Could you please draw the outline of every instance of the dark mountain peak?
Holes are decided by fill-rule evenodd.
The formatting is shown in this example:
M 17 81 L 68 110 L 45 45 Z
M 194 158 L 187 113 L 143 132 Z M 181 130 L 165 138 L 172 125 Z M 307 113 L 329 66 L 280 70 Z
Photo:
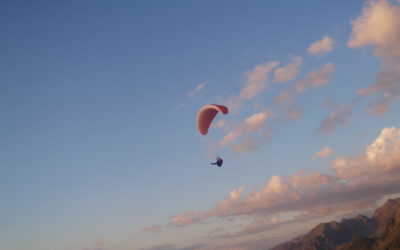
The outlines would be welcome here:
M 319 224 L 306 234 L 295 239 L 272 248 L 272 250 L 333 250 L 338 249 L 342 250 L 395 249 L 400 249 L 400 198 L 395 199 L 390 199 L 384 204 L 376 210 L 371 218 L 364 215 L 359 215 L 352 218 L 347 218 L 343 219 L 339 222 L 333 221 Z M 390 246 L 395 248 L 384 248 Z
M 373 216 L 374 219 L 379 220 L 391 217 L 393 217 L 398 209 L 400 208 L 400 198 L 396 198 L 398 199 L 388 199 L 382 206 L 377 209 L 376 210 Z
M 358 216 L 351 219 L 345 219 L 340 222 L 333 221 L 326 223 L 320 223 L 308 233 L 289 242 L 277 246 L 272 250 L 304 250 L 302 249 L 317 250 L 321 249 L 328 250 L 333 250 L 338 246 L 347 242 L 351 241 L 354 236 L 366 236 L 371 232 L 373 228 L 372 224 L 372 220 L 364 216 Z
M 397 222 L 398 224 L 400 221 L 400 198 L 396 198 L 398 199 L 390 199 L 386 201 L 384 205 L 383 205 L 377 209 L 376 210 L 373 216 L 373 218 L 376 224 L 376 229 L 374 235 L 378 237 L 381 236 L 386 233 L 388 226 L 393 224 Z
M 309 234 L 313 236 L 324 236 L 324 235 L 336 230 L 339 228 L 339 224 L 335 221 L 333 221 L 326 223 L 322 223 L 318 224 L 315 228 L 311 230 Z

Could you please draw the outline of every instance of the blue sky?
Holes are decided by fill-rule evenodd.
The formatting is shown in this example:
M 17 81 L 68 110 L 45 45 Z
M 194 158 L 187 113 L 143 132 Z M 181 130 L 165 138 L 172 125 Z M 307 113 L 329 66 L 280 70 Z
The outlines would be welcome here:
M 380 134 L 383 128 L 397 127 L 400 120 L 397 115 L 399 78 L 393 77 L 393 89 L 380 85 L 367 96 L 357 94 L 357 90 L 369 87 L 390 62 L 396 66 L 399 61 L 395 45 L 384 37 L 390 33 L 397 39 L 396 31 L 388 29 L 380 42 L 372 33 L 364 36 L 362 32 L 375 27 L 375 21 L 361 23 L 357 34 L 351 22 L 362 16 L 389 16 L 383 22 L 400 24 L 396 16 L 383 14 L 398 13 L 398 4 L 394 1 L 378 0 L 369 5 L 362 1 L 325 1 L 311 0 L 306 2 L 294 1 L 132 1 L 38 1 L 31 3 L 24 1 L 2 1 L 0 9 L 0 27 L 4 38 L 0 40 L 1 56 L 0 93 L 2 121 L 0 125 L 1 147 L 0 194 L 2 198 L 0 236 L 3 246 L 10 250 L 143 249 L 179 249 L 191 245 L 196 249 L 212 249 L 225 244 L 206 237 L 213 229 L 229 227 L 229 222 L 214 222 L 201 225 L 173 225 L 171 218 L 189 211 L 208 211 L 239 187 L 246 186 L 245 193 L 262 188 L 272 176 L 289 176 L 303 169 L 328 173 L 336 158 L 361 154 Z M 210 103 L 230 104 L 232 100 L 241 101 L 242 106 L 225 117 L 217 116 L 218 120 L 224 119 L 227 125 L 222 128 L 213 128 L 205 138 L 196 131 L 196 112 L 203 105 Z M 239 138 L 258 142 L 257 147 L 239 152 L 234 150 L 236 144 L 220 147 L 221 140 L 254 114 L 264 114 L 267 118 Z M 256 67 L 272 61 L 280 62 L 275 68 L 261 74 L 267 78 L 256 83 L 266 87 L 247 100 L 240 100 L 241 92 L 252 83 L 250 79 Z M 273 82 L 275 69 L 291 64 L 296 56 L 302 59 L 297 71 L 289 81 Z M 318 130 L 324 120 L 342 107 L 353 111 L 328 132 Z M 311 72 L 316 72 L 329 63 L 335 66 L 316 87 L 305 80 Z M 377 97 L 389 100 L 389 109 L 376 115 L 366 111 Z M 208 153 L 211 148 L 217 149 L 212 153 L 224 155 L 225 165 L 221 170 L 207 166 L 213 158 Z M 293 102 L 281 105 L 275 99 L 286 90 L 294 91 Z M 309 52 L 309 47 L 326 37 L 330 39 L 331 45 L 319 43 L 316 53 Z M 288 118 L 285 106 L 302 112 L 297 119 Z M 312 87 L 303 92 L 293 90 L 301 79 Z M 325 146 L 333 152 L 321 157 L 312 157 Z M 149 232 L 142 229 L 154 225 L 162 227 L 162 232 Z M 245 249 L 253 249 L 243 245 L 237 237 L 238 244 Z M 379 194 L 370 204 L 387 194 Z

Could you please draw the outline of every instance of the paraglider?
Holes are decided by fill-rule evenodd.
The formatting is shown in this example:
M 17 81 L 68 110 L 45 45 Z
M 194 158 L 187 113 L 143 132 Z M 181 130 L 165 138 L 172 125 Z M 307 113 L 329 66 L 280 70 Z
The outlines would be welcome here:
M 214 104 L 209 104 L 204 106 L 198 111 L 197 118 L 197 128 L 200 134 L 205 135 L 207 135 L 209 129 L 215 117 L 218 113 L 221 113 L 225 115 L 229 113 L 229 109 L 226 106 Z M 215 162 L 210 163 L 210 165 L 217 165 L 215 166 L 221 167 L 223 163 L 223 159 L 222 158 L 218 156 Z
M 226 106 L 214 104 L 210 104 L 203 106 L 199 111 L 197 117 L 197 124 L 198 130 L 202 135 L 206 135 L 211 124 L 213 120 L 218 113 L 219 112 L 223 114 L 228 114 L 229 110 Z
M 221 167 L 223 163 L 223 159 L 218 156 L 215 162 L 210 163 L 210 165 L 218 165 L 216 166 Z

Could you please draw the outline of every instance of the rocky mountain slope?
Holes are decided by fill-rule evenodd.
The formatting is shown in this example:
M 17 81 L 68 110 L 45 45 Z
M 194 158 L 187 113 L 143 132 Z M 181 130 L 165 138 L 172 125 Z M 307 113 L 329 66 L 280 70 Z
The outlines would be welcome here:
M 376 210 L 371 218 L 362 215 L 349 219 L 344 219 L 340 222 L 333 221 L 328 223 L 321 223 L 309 232 L 302 236 L 274 247 L 270 250 L 379 250 L 383 249 L 388 250 L 400 249 L 400 198 L 395 199 L 389 199 L 386 203 Z

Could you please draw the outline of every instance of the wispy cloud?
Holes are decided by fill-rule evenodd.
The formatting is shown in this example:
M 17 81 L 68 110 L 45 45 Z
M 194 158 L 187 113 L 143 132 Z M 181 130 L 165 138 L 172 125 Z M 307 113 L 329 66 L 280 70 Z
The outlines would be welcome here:
M 255 132 L 259 132 L 267 120 L 271 115 L 267 110 L 262 112 L 256 113 L 248 117 L 242 122 L 231 130 L 220 140 L 219 145 L 222 147 L 226 147 L 234 145 L 234 142 L 238 140 L 239 138 L 250 135 L 250 134 Z M 233 147 L 237 151 L 243 151 L 252 149 L 257 144 L 248 137 L 240 144 Z
M 208 83 L 207 81 L 202 81 L 204 82 L 199 83 L 195 88 L 188 92 L 187 96 L 190 97 L 191 97 L 197 94 L 202 90 L 205 88 Z
M 277 68 L 274 71 L 273 77 L 273 82 L 287 82 L 293 79 L 299 74 L 301 65 L 302 65 L 303 61 L 304 60 L 300 57 L 294 57 L 291 62 L 288 65 Z
M 212 123 L 212 127 L 217 128 L 222 128 L 226 126 L 227 122 L 225 119 L 221 119 L 216 122 Z
M 278 66 L 279 62 L 274 61 L 270 61 L 264 63 L 257 66 L 252 70 L 248 72 L 247 73 L 247 81 L 245 85 L 242 89 L 240 93 L 240 97 L 245 100 L 248 100 L 254 97 L 265 89 L 266 87 L 268 77 L 268 73 L 272 71 L 274 68 Z
M 286 90 L 277 96 L 276 101 L 281 104 L 285 103 L 289 103 L 293 101 L 294 97 L 299 94 L 304 92 L 309 89 L 323 86 L 327 84 L 330 80 L 335 69 L 335 65 L 331 63 L 327 63 L 314 71 L 310 72 L 303 78 L 297 81 Z
M 308 53 L 312 55 L 321 54 L 327 53 L 333 50 L 334 42 L 334 41 L 331 37 L 327 36 L 325 36 L 320 40 L 313 43 L 308 47 Z
M 311 72 L 303 79 L 296 83 L 296 89 L 298 92 L 302 92 L 311 87 L 317 87 L 325 85 L 328 83 L 332 75 L 332 74 L 335 70 L 335 65 L 331 63 L 327 63 L 319 69 L 315 71 Z
M 251 70 L 246 73 L 246 81 L 244 85 L 241 89 L 239 94 L 231 97 L 226 101 L 227 105 L 229 106 L 231 111 L 239 110 L 245 102 L 250 100 L 257 96 L 265 91 L 268 85 L 269 75 L 273 69 L 279 65 L 279 61 L 267 61 L 263 63 L 256 66 Z
M 320 131 L 324 133 L 330 133 L 332 132 L 340 126 L 342 126 L 348 123 L 350 118 L 352 114 L 355 103 L 351 103 L 353 104 L 344 105 L 340 105 L 333 108 L 331 110 L 329 114 L 321 123 L 318 129 Z
M 326 158 L 332 155 L 333 151 L 330 147 L 326 146 L 324 147 L 320 150 L 321 151 L 315 153 L 314 156 L 314 158 L 318 157 L 319 158 Z

